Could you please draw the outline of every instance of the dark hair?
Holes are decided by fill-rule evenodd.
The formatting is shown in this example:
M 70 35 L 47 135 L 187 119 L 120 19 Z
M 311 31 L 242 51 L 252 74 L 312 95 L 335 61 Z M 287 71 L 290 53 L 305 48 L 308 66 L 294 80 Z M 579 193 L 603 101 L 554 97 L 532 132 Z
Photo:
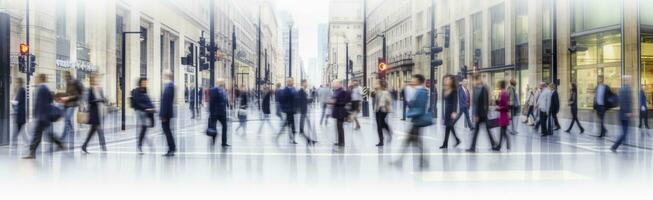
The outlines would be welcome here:
M 577 88 L 576 83 L 572 83 L 571 86 L 571 90 L 572 92 L 576 92 L 577 90 Z
M 387 82 L 384 80 L 379 80 L 379 86 L 384 89 L 387 89 Z
M 140 77 L 137 82 L 137 86 L 140 87 L 141 87 L 141 83 L 144 81 L 147 81 L 147 78 L 145 77 Z
M 412 77 L 415 79 L 421 84 L 425 82 L 425 77 L 423 75 L 419 74 L 414 74 Z
M 498 83 L 498 87 L 501 89 L 505 89 L 506 87 L 506 81 L 504 80 L 500 80 Z
M 444 81 L 449 80 L 451 81 L 451 90 L 453 91 L 457 90 L 458 84 L 456 83 L 458 83 L 456 79 L 456 76 L 452 75 L 445 75 L 443 78 L 443 83 L 444 85 L 445 83 Z

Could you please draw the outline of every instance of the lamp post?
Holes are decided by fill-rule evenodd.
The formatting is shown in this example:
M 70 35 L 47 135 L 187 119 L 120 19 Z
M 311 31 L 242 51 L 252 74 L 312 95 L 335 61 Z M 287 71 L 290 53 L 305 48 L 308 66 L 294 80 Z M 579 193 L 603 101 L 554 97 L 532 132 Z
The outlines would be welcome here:
M 126 118 L 126 107 L 125 103 L 126 99 L 126 83 L 125 79 L 126 73 L 125 74 L 126 68 L 126 35 L 129 34 L 140 34 L 143 32 L 137 31 L 129 31 L 125 32 L 122 32 L 121 56 L 123 60 L 122 60 L 120 73 L 120 77 L 121 101 L 121 130 L 126 130 L 126 124 L 125 126 Z
M 289 67 L 288 73 L 288 77 L 291 78 L 292 78 L 292 29 L 293 25 L 291 22 L 289 25 L 289 58 L 289 63 L 288 67 Z

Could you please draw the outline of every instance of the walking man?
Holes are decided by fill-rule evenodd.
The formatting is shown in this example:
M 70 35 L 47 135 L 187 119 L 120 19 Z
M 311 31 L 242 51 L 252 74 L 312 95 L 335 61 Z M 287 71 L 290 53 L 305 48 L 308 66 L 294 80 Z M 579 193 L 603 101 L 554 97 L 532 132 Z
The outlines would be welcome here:
M 207 133 L 211 137 L 211 144 L 215 145 L 217 134 L 217 122 L 220 122 L 222 130 L 221 134 L 221 143 L 222 147 L 228 147 L 227 140 L 227 110 L 228 100 L 226 91 L 225 86 L 225 81 L 222 79 L 218 79 L 216 82 L 216 87 L 211 88 L 209 91 L 209 121 Z
M 487 88 L 483 82 L 480 75 L 476 75 L 474 78 L 476 85 L 474 89 L 473 108 L 475 127 L 471 145 L 469 149 L 466 150 L 469 152 L 476 152 L 476 143 L 481 124 L 485 124 L 491 146 L 494 147 L 496 145 L 490 131 L 489 126 L 487 126 L 489 107 L 489 92 Z
M 161 121 L 163 132 L 165 136 L 168 146 L 168 152 L 163 156 L 169 157 L 173 156 L 176 151 L 176 147 L 173 135 L 170 127 L 171 121 L 174 115 L 173 111 L 175 92 L 175 88 L 173 80 L 173 76 L 170 71 L 166 71 L 163 78 L 166 82 L 164 88 L 164 90 L 161 96 L 161 105 L 159 116 Z

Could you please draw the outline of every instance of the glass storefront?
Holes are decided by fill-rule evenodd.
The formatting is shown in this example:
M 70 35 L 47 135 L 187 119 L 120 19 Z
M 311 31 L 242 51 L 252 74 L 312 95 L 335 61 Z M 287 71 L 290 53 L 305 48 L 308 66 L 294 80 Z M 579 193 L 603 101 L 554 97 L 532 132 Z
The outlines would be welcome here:
M 621 35 L 619 30 L 605 32 L 587 35 L 574 37 L 572 42 L 575 42 L 578 47 L 587 48 L 583 51 L 578 51 L 572 54 L 572 66 L 571 77 L 573 82 L 577 83 L 578 91 L 578 99 L 579 107 L 588 109 L 592 108 L 598 77 L 601 76 L 604 78 L 604 82 L 614 90 L 619 89 L 621 77 L 620 71 L 621 49 Z
M 491 8 L 491 66 L 498 66 L 505 65 L 505 31 L 504 3 L 498 5 Z
M 621 0 L 575 0 L 573 3 L 573 14 L 574 18 L 572 27 L 574 32 L 582 32 L 600 28 L 618 25 L 620 24 L 621 16 Z
M 640 84 L 645 87 L 645 92 L 647 99 L 647 104 L 649 108 L 653 108 L 653 12 L 647 12 L 649 11 L 641 8 L 649 8 L 653 7 L 653 1 L 649 0 L 639 0 L 640 16 L 640 73 Z
M 550 19 L 551 13 L 551 1 L 544 1 L 542 6 L 542 65 L 542 72 L 541 76 L 543 81 L 547 81 L 551 80 L 551 17 Z
M 528 88 L 534 86 L 533 84 L 529 83 L 528 74 L 528 44 L 528 0 L 517 0 L 514 8 L 515 10 L 515 46 L 515 65 L 518 70 L 515 75 L 517 80 L 519 89 L 518 94 L 520 97 L 520 101 L 524 102 L 525 100 Z
M 483 41 L 482 29 L 483 27 L 482 17 L 482 13 L 478 13 L 474 14 L 472 18 L 472 46 L 471 44 L 474 54 L 474 67 L 481 67 L 482 54 L 480 52 L 483 47 L 482 45 Z

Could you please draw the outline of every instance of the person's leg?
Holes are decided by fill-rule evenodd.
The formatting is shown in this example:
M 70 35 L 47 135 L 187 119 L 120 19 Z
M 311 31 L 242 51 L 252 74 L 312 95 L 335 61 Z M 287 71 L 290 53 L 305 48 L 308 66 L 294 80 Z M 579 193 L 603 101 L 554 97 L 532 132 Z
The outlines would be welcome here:
M 493 146 L 493 150 L 500 150 L 502 146 L 504 138 L 506 137 L 507 127 L 508 126 L 501 126 L 500 129 L 500 135 L 498 142 L 496 146 Z
M 448 141 L 451 129 L 451 126 L 447 125 L 446 124 L 445 129 L 444 140 L 442 146 L 441 144 L 440 149 L 444 149 L 448 147 Z
M 344 136 L 344 129 L 343 127 L 344 119 L 337 119 L 337 132 L 338 136 L 337 137 L 337 144 L 343 146 L 344 146 L 345 139 Z
M 13 145 L 16 145 L 18 141 L 18 138 L 23 128 L 25 123 L 15 123 L 14 131 L 12 137 L 11 136 L 11 141 Z
M 376 145 L 379 146 L 383 145 L 384 141 L 383 130 L 384 127 L 383 122 L 384 119 L 381 116 L 381 112 L 375 112 L 375 117 L 377 128 L 377 132 L 379 140 L 379 143 Z
M 621 134 L 617 140 L 612 146 L 611 149 L 612 151 L 616 151 L 616 150 L 626 139 L 626 137 L 628 133 L 628 120 L 621 120 L 621 124 L 622 132 Z
M 474 151 L 476 147 L 476 143 L 478 135 L 480 123 L 480 121 L 478 121 L 475 123 L 474 130 L 472 140 L 469 150 L 472 151 Z
M 325 117 L 327 106 L 327 104 L 326 103 L 322 103 L 322 108 L 320 121 L 320 125 L 323 124 Z
M 91 125 L 91 127 L 83 144 L 81 148 L 82 150 L 82 151 L 86 152 L 86 151 L 88 144 L 93 136 L 97 131 L 98 125 Z
M 172 119 L 169 119 L 163 122 L 162 121 L 162 126 L 163 130 L 168 146 L 168 152 L 174 152 L 176 151 L 176 147 L 173 135 L 172 134 L 170 127 L 170 120 Z
M 649 130 L 648 120 L 648 116 L 647 112 L 649 111 L 645 110 L 643 115 L 644 120 L 644 124 L 647 130 L 648 128 Z
M 226 116 L 221 116 L 220 118 L 219 116 L 217 120 L 220 122 L 221 126 L 221 145 L 226 146 L 224 145 L 229 145 L 227 144 L 228 130 L 228 126 Z M 215 120 L 214 123 L 212 124 L 215 124 Z
M 74 125 L 73 121 L 74 115 L 74 108 L 76 107 L 67 107 L 69 108 L 65 108 L 64 119 L 64 128 L 63 132 L 61 136 L 61 139 L 65 141 L 70 145 L 74 142 Z
M 146 127 L 143 123 L 143 125 L 141 125 L 141 130 L 140 130 L 137 146 L 137 148 L 140 152 L 142 149 L 142 145 L 145 138 L 146 133 L 147 129 L 147 125 Z
M 38 121 L 37 120 L 34 134 L 30 146 L 30 156 L 33 157 L 35 156 L 36 150 L 40 144 L 42 139 L 43 133 L 44 130 L 50 125 L 44 122 Z
M 102 125 L 98 125 L 98 129 L 97 132 L 100 145 L 102 151 L 106 151 L 106 142 L 104 133 Z
M 638 124 L 638 128 L 641 128 L 643 124 L 642 122 L 644 118 L 643 113 L 644 115 L 644 111 L 639 110 L 641 111 L 639 113 Z
M 483 124 L 485 125 L 486 131 L 488 135 L 489 141 L 490 139 L 491 146 L 495 146 L 496 145 L 496 141 L 495 141 L 490 128 L 488 125 L 488 119 L 486 118 L 484 119 L 482 119 Z
M 561 127 L 557 116 L 557 113 L 554 113 L 553 116 L 553 121 L 555 124 L 555 128 L 556 126 L 555 130 L 561 129 L 559 128 Z
M 606 113 L 604 106 L 599 106 L 598 115 L 599 113 L 600 125 L 601 129 L 600 133 L 600 137 L 604 137 L 607 131 L 604 124 L 605 115 L 605 111 Z
M 305 133 L 304 130 L 305 123 L 307 115 L 306 113 L 300 113 L 300 133 L 303 134 Z

